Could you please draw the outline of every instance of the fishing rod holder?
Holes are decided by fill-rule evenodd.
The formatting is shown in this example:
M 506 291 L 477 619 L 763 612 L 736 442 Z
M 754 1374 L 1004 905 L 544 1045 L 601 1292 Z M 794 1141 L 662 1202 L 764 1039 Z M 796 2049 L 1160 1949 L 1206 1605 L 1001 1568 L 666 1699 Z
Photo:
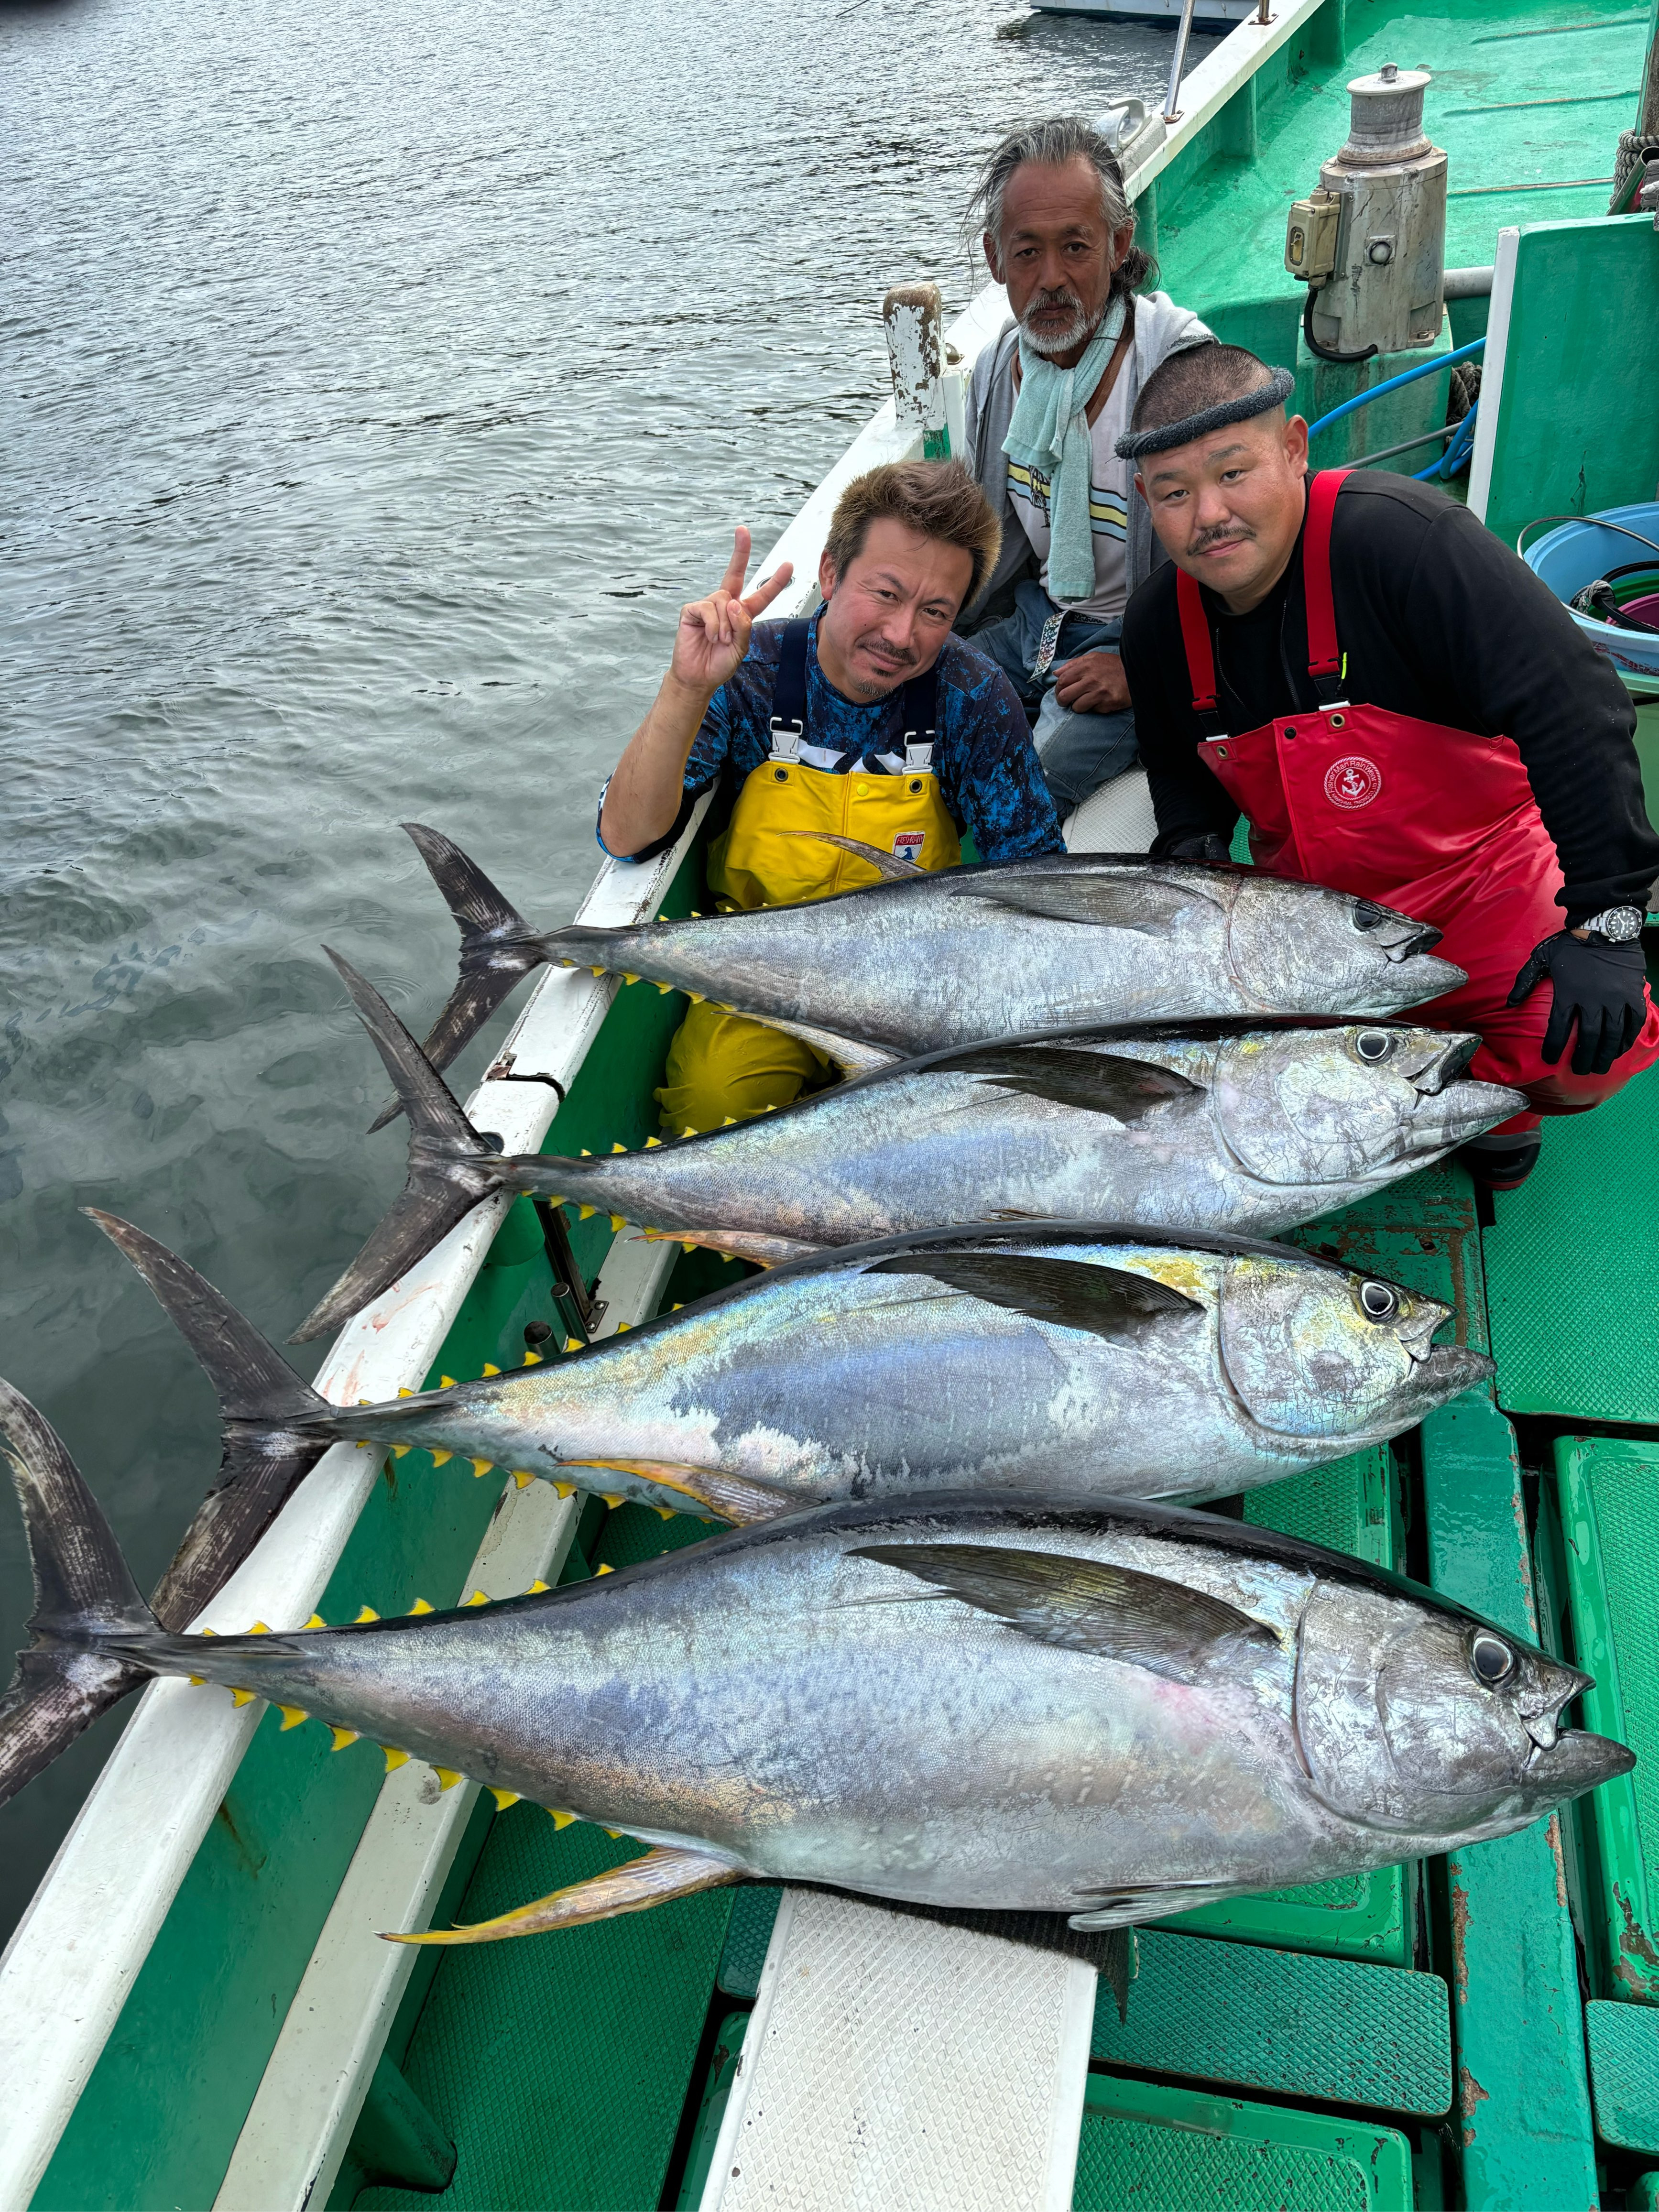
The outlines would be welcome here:
M 1438 337 L 1443 313 L 1448 156 L 1425 135 L 1422 107 L 1431 73 L 1389 65 L 1350 82 L 1350 137 L 1336 155 L 1322 165 L 1319 188 L 1290 210 L 1284 266 L 1310 289 L 1304 325 L 1311 348 L 1322 356 L 1354 360 L 1428 346 Z

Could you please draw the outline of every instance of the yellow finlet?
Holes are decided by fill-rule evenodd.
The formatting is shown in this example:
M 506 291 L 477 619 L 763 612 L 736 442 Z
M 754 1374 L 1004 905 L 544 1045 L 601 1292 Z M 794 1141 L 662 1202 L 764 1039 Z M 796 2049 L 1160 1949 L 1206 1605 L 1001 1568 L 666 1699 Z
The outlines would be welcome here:
M 501 1371 L 499 1366 L 486 1362 L 482 1370 L 483 1377 L 491 1377 L 498 1376 Z
M 597 1210 L 592 1205 L 582 1204 L 579 1207 L 579 1220 L 585 1220 L 593 1216 Z
M 608 1508 L 614 1510 L 623 1505 L 625 1501 L 625 1494 L 600 1493 L 602 1499 Z
M 490 1471 L 495 1463 L 488 1460 L 481 1459 L 473 1459 L 471 1462 L 476 1478 L 481 1478 Z
M 669 983 L 662 981 L 658 981 L 657 985 L 659 994 L 665 994 L 671 992 L 673 987 Z
M 528 1349 L 526 1353 L 523 1364 L 526 1367 L 542 1364 L 543 1356 L 532 1349 Z
M 659 1148 L 661 1141 L 659 1138 L 654 1135 L 647 1138 L 644 1149 Z
M 246 1632 L 251 1635 L 269 1634 L 272 1632 L 268 1625 L 260 1620 L 256 1620 Z
M 684 1251 L 689 1255 L 698 1248 L 695 1240 L 682 1240 Z
M 399 1399 L 411 1397 L 416 1394 L 412 1389 L 399 1385 L 397 1395 Z
M 520 1490 L 527 1488 L 537 1478 L 532 1471 L 520 1469 L 512 1471 L 512 1478 Z
M 231 1692 L 234 1705 L 240 1707 L 254 1701 L 255 1693 L 246 1689 L 232 1687 Z
M 441 1466 L 447 1462 L 454 1455 L 447 1449 L 434 1449 L 431 1452 L 432 1460 L 434 1467 Z
M 475 1589 L 472 1592 L 463 1602 L 464 1607 L 475 1607 L 486 1605 L 490 1601 L 486 1594 L 480 1589 Z
M 693 1127 L 688 1126 L 682 1132 L 683 1138 L 688 1139 L 695 1136 L 698 1133 Z
M 337 1753 L 360 1740 L 360 1732 L 336 1725 L 331 1725 L 331 1750 Z
M 584 1348 L 580 1340 L 571 1335 L 566 1340 L 563 1348 L 566 1353 L 576 1352 Z
M 556 1830 L 560 1830 L 575 1821 L 577 1816 L 571 1813 L 553 1808 L 545 1808 L 555 1825 Z
M 189 1686 L 204 1686 L 206 1678 L 191 1675 L 186 1678 Z
M 418 1596 L 410 1609 L 410 1616 L 416 1616 L 433 1613 L 435 1609 L 429 1601 Z
M 624 985 L 630 986 L 638 982 L 641 979 L 637 975 L 624 972 L 623 978 Z
M 618 1322 L 616 1333 L 618 1334 L 628 1332 L 633 1325 L 627 1322 Z
M 544 1580 L 538 1577 L 527 1589 L 526 1595 L 542 1594 L 550 1589 L 552 1586 Z
M 603 1832 L 613 1840 L 622 1840 L 623 1832 L 613 1829 L 607 1828 Z
M 674 1302 L 674 1304 L 671 1308 L 671 1312 L 677 1312 L 684 1310 L 684 1302 Z M 690 1249 L 696 1249 L 695 1246 Z
M 204 1636 L 211 1637 L 216 1635 L 219 1632 L 212 1627 L 209 1626 L 202 1629 L 199 1633 Z
M 727 1115 L 724 1119 L 721 1126 L 725 1127 L 736 1126 L 737 1117 Z
M 280 1704 L 277 1709 L 283 1716 L 279 1732 L 287 1732 L 302 1723 L 309 1718 L 309 1713 L 305 1710 Z
M 706 994 L 695 992 L 688 992 L 687 995 L 692 1004 L 701 1004 L 705 1002 Z
M 599 1565 L 595 1571 L 596 1576 L 602 1576 L 609 1574 L 615 1571 L 609 1563 Z
M 378 1613 L 365 1604 L 357 1615 L 354 1617 L 353 1626 L 378 1621 L 380 1618 Z
M 573 1483 L 566 1481 L 555 1481 L 553 1486 L 557 1495 L 562 1499 L 568 1498 L 575 1493 L 576 1486 Z
M 627 1147 L 618 1141 L 612 1144 L 612 1155 L 626 1155 Z
M 447 1376 L 441 1375 L 440 1380 L 441 1387 L 447 1389 L 456 1387 L 456 1379 Z
M 410 1445 L 404 1444 L 393 1444 L 391 1448 L 393 1455 L 399 1458 L 407 1455 L 411 1449 Z
M 625 1225 L 625 1217 L 612 1213 L 609 1218 L 611 1229 L 615 1232 L 620 1232 Z
M 492 1788 L 489 1793 L 495 1800 L 498 1812 L 504 1812 L 514 1804 L 521 1801 L 521 1793 L 504 1789 Z
M 447 1790 L 455 1786 L 463 1778 L 458 1772 L 434 1765 L 433 1771 L 439 1781 L 441 1791 Z
M 653 1509 L 665 1522 L 671 1518 L 676 1517 L 675 1509 L 659 1506 Z
M 605 971 L 602 966 L 592 966 L 590 972 L 596 978 L 600 978 L 605 975 Z
M 591 1151 L 586 1148 L 583 1148 L 580 1152 L 580 1157 L 585 1158 L 588 1158 L 592 1157 Z
M 410 1754 L 405 1751 L 387 1746 L 380 1746 L 383 1752 L 386 1764 L 386 1771 L 389 1774 L 404 1764 L 409 1763 Z
M 302 1626 L 304 1631 L 326 1628 L 327 1624 L 319 1613 L 314 1613 Z

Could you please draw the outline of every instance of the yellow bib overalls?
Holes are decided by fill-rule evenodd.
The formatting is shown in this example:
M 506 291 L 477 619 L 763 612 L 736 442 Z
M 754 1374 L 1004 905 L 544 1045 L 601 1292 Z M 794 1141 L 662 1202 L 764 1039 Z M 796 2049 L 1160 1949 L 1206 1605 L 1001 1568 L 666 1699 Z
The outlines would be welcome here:
M 718 907 L 730 911 L 814 900 L 880 880 L 872 864 L 839 848 L 782 832 L 832 832 L 907 858 L 927 870 L 954 866 L 961 859 L 957 830 L 943 801 L 933 763 L 937 690 L 936 671 L 904 687 L 902 754 L 877 755 L 877 766 L 833 773 L 842 756 L 805 741 L 807 623 L 787 623 L 774 691 L 769 757 L 744 778 L 727 828 L 708 848 L 705 873 Z M 693 1006 L 670 1046 L 664 1085 L 656 1092 L 664 1127 L 677 1132 L 714 1127 L 788 1103 L 820 1081 L 829 1065 L 813 1048 L 769 1027 L 704 1004 Z

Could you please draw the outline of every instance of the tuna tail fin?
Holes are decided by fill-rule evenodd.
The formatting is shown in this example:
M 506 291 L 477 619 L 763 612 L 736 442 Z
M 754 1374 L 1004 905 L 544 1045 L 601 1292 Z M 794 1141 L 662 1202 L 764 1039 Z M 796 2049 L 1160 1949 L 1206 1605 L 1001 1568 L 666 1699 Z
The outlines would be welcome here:
M 300 1481 L 337 1438 L 324 1424 L 338 1413 L 292 1370 L 279 1352 L 198 1273 L 144 1232 L 110 1214 L 84 1209 L 137 1269 L 204 1368 L 216 1391 L 226 1435 L 220 1473 L 151 1598 L 155 1613 L 167 1630 L 182 1632 L 246 1559 Z
M 544 939 L 475 864 L 452 840 L 423 824 L 404 823 L 460 928 L 462 939 L 458 980 L 422 1048 L 434 1069 L 448 1066 L 524 976 L 544 963 L 548 957 Z M 370 1127 L 371 1133 L 394 1120 L 405 1103 L 401 1097 L 384 1107 Z
M 329 954 L 398 1090 L 399 1108 L 410 1121 L 408 1172 L 405 1188 L 346 1271 L 295 1331 L 291 1341 L 303 1341 L 343 1324 L 404 1273 L 503 1181 L 498 1154 L 476 1131 L 434 1066 L 382 997 L 349 963 L 331 950 Z
M 0 1380 L 0 1451 L 9 1462 L 24 1520 L 35 1589 L 30 1645 L 20 1654 L 13 1683 L 0 1706 L 0 1803 L 7 1801 L 54 1759 L 88 1725 L 146 1680 L 145 1670 L 98 1650 L 100 1638 L 157 1632 L 159 1625 L 133 1581 L 107 1522 L 54 1430 L 21 1395 Z

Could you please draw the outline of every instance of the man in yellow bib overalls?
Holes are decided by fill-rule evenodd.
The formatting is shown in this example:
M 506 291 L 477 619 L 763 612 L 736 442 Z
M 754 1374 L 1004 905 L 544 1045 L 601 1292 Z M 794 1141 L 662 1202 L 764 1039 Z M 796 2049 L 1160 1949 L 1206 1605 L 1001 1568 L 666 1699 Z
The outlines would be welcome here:
M 1060 827 L 1036 759 L 1024 712 L 1006 676 L 951 631 L 955 617 L 995 562 L 1000 528 L 980 489 L 960 464 L 917 462 L 880 467 L 848 486 L 833 514 L 818 571 L 823 605 L 810 621 L 754 624 L 790 579 L 787 565 L 743 597 L 750 539 L 741 528 L 720 588 L 682 611 L 670 672 L 601 798 L 599 842 L 612 855 L 645 860 L 672 843 L 697 795 L 722 779 L 735 793 L 728 823 L 708 848 L 708 884 L 720 907 L 746 908 L 815 899 L 877 880 L 870 864 L 833 846 L 779 832 L 831 831 L 935 870 L 957 865 L 963 830 L 987 862 L 1061 850 Z M 707 1128 L 788 1102 L 826 1079 L 828 1065 L 811 1048 L 763 1024 L 695 1005 L 672 1042 L 659 1103 L 665 1128 Z

